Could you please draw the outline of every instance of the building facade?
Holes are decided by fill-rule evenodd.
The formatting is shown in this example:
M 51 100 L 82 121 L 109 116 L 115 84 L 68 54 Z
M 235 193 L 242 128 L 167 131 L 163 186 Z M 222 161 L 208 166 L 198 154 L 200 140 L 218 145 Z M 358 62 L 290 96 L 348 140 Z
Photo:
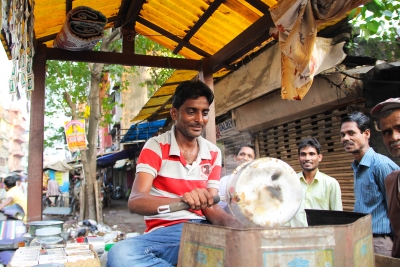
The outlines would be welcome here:
M 6 109 L 0 106 L 0 173 L 3 177 L 10 172 L 17 170 L 27 173 L 27 158 L 28 154 L 27 145 L 27 138 L 28 134 L 26 130 L 26 120 L 21 111 L 16 108 L 10 108 Z

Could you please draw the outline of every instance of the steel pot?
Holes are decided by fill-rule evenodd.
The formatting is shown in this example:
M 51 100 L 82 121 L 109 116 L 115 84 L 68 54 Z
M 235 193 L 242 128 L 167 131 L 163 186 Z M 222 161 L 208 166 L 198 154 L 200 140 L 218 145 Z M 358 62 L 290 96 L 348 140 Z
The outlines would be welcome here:
M 226 199 L 229 209 L 239 222 L 248 227 L 271 227 L 280 226 L 290 221 L 299 209 L 302 199 L 302 190 L 299 178 L 291 166 L 279 159 L 265 157 L 243 164 L 235 169 L 228 181 L 226 191 Z
M 226 201 L 231 212 L 237 219 L 241 223 L 247 227 L 271 227 L 280 226 L 290 221 L 299 209 L 302 199 L 302 190 L 300 180 L 291 166 L 279 159 L 265 157 L 243 164 L 235 169 L 228 181 L 226 191 L 226 196 L 221 196 L 221 200 Z M 186 202 L 180 202 L 158 207 L 158 213 L 165 213 L 191 208 Z M 220 197 L 214 196 L 214 203 L 218 203 Z
M 28 233 L 33 237 L 37 236 L 36 235 L 36 230 L 39 229 L 50 227 L 53 227 L 60 228 L 62 233 L 63 229 L 63 225 L 65 223 L 62 221 L 50 220 L 48 221 L 35 221 L 28 223 L 29 227 L 29 229 Z

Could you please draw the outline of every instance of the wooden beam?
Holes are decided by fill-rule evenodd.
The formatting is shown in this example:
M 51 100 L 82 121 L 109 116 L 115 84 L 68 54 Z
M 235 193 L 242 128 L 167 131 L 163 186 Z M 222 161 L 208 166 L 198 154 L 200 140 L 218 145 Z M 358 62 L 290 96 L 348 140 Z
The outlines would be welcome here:
M 185 36 L 183 39 L 184 42 L 188 42 L 191 38 L 200 28 L 212 15 L 225 0 L 215 0 L 203 14 L 199 19 L 193 26 Z M 179 42 L 177 46 L 174 50 L 173 53 L 177 54 L 182 48 L 184 43 L 180 42 Z
M 214 144 L 216 144 L 216 134 L 215 113 L 215 101 L 210 105 L 209 109 L 210 108 L 208 115 L 209 119 L 207 124 L 206 127 L 206 139 Z M 213 73 L 210 65 L 210 61 L 209 58 L 204 58 L 202 62 L 202 64 L 199 75 L 199 79 L 203 82 L 210 87 L 210 88 L 214 93 Z
M 126 55 L 121 53 L 94 51 L 69 51 L 56 48 L 47 48 L 47 60 L 53 60 L 68 61 L 113 64 L 117 64 L 125 66 L 139 66 L 154 67 L 178 69 L 193 70 L 198 70 L 201 62 L 199 60 L 185 59 L 143 55 Z
M 136 54 L 135 53 L 135 38 L 136 34 L 134 29 L 135 27 L 136 20 L 139 14 L 143 4 L 146 0 L 135 0 L 137 1 L 132 1 L 125 18 L 125 22 L 123 22 L 122 28 L 123 28 L 121 32 L 123 33 L 123 44 L 122 46 L 123 54 L 130 55 Z
M 120 18 L 114 22 L 114 28 L 118 28 L 122 26 L 126 19 L 127 12 L 135 0 L 122 0 L 121 3 L 117 16 Z
M 27 206 L 28 210 L 28 220 L 29 222 L 42 220 L 42 197 L 43 187 L 42 189 L 43 181 L 43 156 L 44 134 L 44 120 L 45 98 L 46 52 L 46 47 L 43 45 L 38 45 L 36 51 L 33 61 L 34 85 L 34 89 L 31 95 L 30 129 L 29 138 L 28 172 L 29 179 L 28 196 Z
M 216 53 L 210 58 L 210 66 L 214 74 L 216 72 L 221 69 L 217 67 L 222 64 L 226 64 L 225 61 L 229 60 L 233 56 L 241 50 L 241 48 L 246 46 L 252 43 L 267 32 L 269 32 L 269 30 L 274 24 L 271 17 L 269 13 L 266 14 L 250 26 L 225 46 Z
M 69 11 L 72 10 L 72 1 L 74 0 L 66 0 L 66 13 L 67 15 Z
M 175 35 L 148 21 L 141 17 L 138 17 L 136 21 L 151 29 L 170 39 L 175 42 L 180 43 L 187 48 L 200 55 L 201 56 L 206 57 L 210 57 L 211 55 L 197 47 L 187 42 L 182 40 L 182 39 Z
M 124 21 L 122 26 L 125 26 L 133 29 L 140 12 L 145 1 L 146 0 L 135 0 L 133 1 L 132 1 L 125 18 L 125 21 Z
M 262 43 L 270 38 L 270 36 L 269 32 L 266 32 L 254 41 L 246 46 L 242 47 L 241 50 L 236 53 L 236 54 L 229 58 L 229 60 L 225 61 L 226 66 L 222 65 L 215 67 L 218 68 L 222 68 L 227 66 L 231 66 L 231 64 L 237 60 L 242 57 L 257 46 L 262 44 Z M 275 44 L 275 41 L 272 41 L 265 46 L 267 46 L 270 44 Z M 254 56 L 253 52 L 250 56 Z
M 265 14 L 269 14 L 270 13 L 269 10 L 269 6 L 260 0 L 246 0 L 246 2 L 250 4 L 254 7 L 256 8 L 261 12 Z
M 121 30 L 122 36 L 122 53 L 125 55 L 134 55 L 135 53 L 135 38 L 136 34 L 133 28 L 124 28 L 128 26 L 124 26 Z

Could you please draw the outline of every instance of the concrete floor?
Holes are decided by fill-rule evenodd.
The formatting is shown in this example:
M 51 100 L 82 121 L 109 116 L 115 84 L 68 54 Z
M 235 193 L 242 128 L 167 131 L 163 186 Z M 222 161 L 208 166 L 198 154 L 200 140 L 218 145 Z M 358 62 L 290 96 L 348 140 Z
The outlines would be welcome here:
M 103 208 L 103 223 L 111 227 L 116 226 L 113 230 L 117 230 L 126 233 L 138 232 L 142 235 L 146 227 L 145 225 L 143 216 L 135 214 L 130 213 L 127 207 L 127 200 L 111 200 L 111 207 Z M 42 220 L 55 220 L 68 221 L 73 222 L 76 217 L 68 216 L 60 216 L 44 215 Z
M 135 214 L 130 213 L 127 207 L 127 200 L 111 200 L 111 207 L 103 209 L 103 219 L 104 223 L 110 226 L 117 225 L 117 229 L 126 233 L 135 232 L 142 234 L 146 227 L 144 221 L 143 216 Z

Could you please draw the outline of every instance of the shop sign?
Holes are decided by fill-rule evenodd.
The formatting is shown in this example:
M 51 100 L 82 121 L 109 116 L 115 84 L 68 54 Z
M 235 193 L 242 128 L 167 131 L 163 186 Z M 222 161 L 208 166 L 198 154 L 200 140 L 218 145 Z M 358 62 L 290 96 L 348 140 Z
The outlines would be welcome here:
M 217 135 L 216 139 L 218 140 L 235 135 L 240 133 L 236 128 L 232 119 L 229 119 L 225 121 L 216 125 L 216 135 Z

